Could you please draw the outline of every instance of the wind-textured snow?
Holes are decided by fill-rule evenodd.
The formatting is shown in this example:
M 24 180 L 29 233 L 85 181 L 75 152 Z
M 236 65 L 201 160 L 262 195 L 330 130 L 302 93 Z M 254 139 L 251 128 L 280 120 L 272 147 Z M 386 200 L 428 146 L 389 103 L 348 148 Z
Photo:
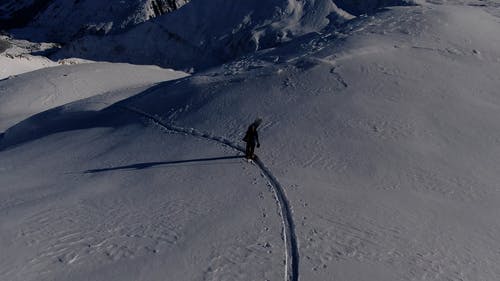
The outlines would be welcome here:
M 500 24 L 497 4 L 483 1 L 435 1 L 417 6 L 391 8 L 335 26 L 325 25 L 320 33 L 294 34 L 285 44 L 250 52 L 238 59 L 189 76 L 160 68 L 119 64 L 85 64 L 42 69 L 0 81 L 0 121 L 0 219 L 0 280 L 360 280 L 469 280 L 496 281 L 500 275 L 500 217 L 499 169 L 500 165 Z M 242 160 L 243 132 L 256 117 L 262 117 L 257 164 Z M 300 30 L 309 26 L 298 19 L 298 25 L 286 23 L 276 30 Z M 196 0 L 171 15 L 186 11 Z

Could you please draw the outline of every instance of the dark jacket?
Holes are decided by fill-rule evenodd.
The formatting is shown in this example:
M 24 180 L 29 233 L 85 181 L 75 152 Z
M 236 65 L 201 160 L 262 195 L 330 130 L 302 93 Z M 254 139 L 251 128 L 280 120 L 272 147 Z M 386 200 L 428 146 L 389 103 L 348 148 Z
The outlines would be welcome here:
M 255 144 L 255 143 L 259 144 L 259 142 L 257 130 L 257 126 L 254 124 L 253 124 L 248 127 L 248 128 L 244 138 L 243 137 L 243 141 L 244 141 L 251 144 Z

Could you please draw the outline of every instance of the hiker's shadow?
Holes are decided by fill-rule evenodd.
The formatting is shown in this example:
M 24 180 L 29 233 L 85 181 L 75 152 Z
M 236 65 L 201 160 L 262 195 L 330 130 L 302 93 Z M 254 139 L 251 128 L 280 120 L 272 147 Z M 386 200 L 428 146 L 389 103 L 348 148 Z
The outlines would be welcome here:
M 245 156 L 239 155 L 235 156 L 214 157 L 208 158 L 203 158 L 183 160 L 170 161 L 156 162 L 152 162 L 138 163 L 122 166 L 112 167 L 106 168 L 92 169 L 84 171 L 84 173 L 90 173 L 90 174 L 110 171 L 121 170 L 136 170 L 147 169 L 160 166 L 180 164 L 193 163 L 197 163 L 202 166 L 204 162 L 207 162 L 223 160 L 243 158 Z

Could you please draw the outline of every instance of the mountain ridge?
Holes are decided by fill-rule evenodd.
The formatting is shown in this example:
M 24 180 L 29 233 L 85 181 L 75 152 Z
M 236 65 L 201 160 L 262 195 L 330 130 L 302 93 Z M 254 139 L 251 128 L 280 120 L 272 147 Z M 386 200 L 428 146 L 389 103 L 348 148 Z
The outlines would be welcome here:
M 339 8 L 332 0 L 280 0 L 266 1 L 265 4 L 247 0 L 236 1 L 217 0 L 208 5 L 202 0 L 194 0 L 174 13 L 161 16 L 152 21 L 146 22 L 120 34 L 108 36 L 88 36 L 75 40 L 63 48 L 55 57 L 74 56 L 97 60 L 106 59 L 114 61 L 124 61 L 142 64 L 154 64 L 186 70 L 207 68 L 225 62 L 252 51 L 274 47 L 295 37 L 318 31 L 329 25 L 338 25 L 356 17 Z M 369 1 L 370 5 L 365 3 L 358 6 L 357 12 L 371 12 L 390 4 L 411 5 L 415 2 L 405 1 Z M 225 17 L 218 17 L 219 13 Z

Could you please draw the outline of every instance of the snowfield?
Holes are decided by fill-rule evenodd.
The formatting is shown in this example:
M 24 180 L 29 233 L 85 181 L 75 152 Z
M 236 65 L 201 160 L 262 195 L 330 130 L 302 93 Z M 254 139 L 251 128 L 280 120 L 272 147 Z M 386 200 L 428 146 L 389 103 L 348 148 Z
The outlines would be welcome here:
M 319 32 L 307 33 L 270 48 L 250 52 L 236 60 L 191 75 L 157 67 L 107 63 L 96 63 L 51 67 L 0 80 L 0 280 L 359 280 L 445 280 L 496 281 L 500 275 L 500 122 L 500 17 L 497 3 L 482 1 L 434 1 L 417 6 L 389 8 L 369 16 L 361 16 L 339 26 L 325 25 Z M 259 131 L 262 146 L 257 151 L 259 160 L 249 164 L 242 156 L 243 133 L 256 116 L 264 119 Z

